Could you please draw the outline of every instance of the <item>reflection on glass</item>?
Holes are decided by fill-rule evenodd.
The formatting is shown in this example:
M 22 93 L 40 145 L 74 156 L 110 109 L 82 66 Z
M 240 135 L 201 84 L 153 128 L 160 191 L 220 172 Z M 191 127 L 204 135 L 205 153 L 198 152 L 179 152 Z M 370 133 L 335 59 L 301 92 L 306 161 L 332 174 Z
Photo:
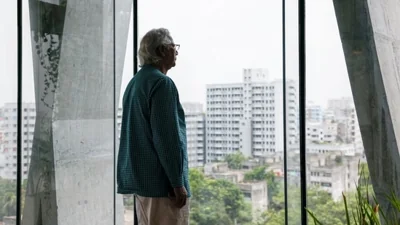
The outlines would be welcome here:
M 133 43 L 134 39 L 133 23 L 134 17 L 133 12 L 132 1 L 120 0 L 115 0 L 115 11 L 117 16 L 115 22 L 117 27 L 124 25 L 129 22 L 128 29 L 124 28 L 116 29 L 115 34 L 116 41 L 115 44 L 117 56 L 115 63 L 116 63 L 116 73 L 120 75 L 116 80 L 115 93 L 116 127 L 116 137 L 115 146 L 118 150 L 122 115 L 122 108 L 119 107 L 122 96 L 120 86 L 121 88 L 122 77 L 126 75 L 132 77 L 134 68 L 133 61 L 134 56 L 133 51 Z M 117 205 L 123 204 L 123 207 L 116 207 L 117 223 L 118 224 L 132 225 L 134 223 L 133 204 L 133 195 L 117 195 Z M 117 150 L 115 154 L 119 154 Z M 119 218 L 121 214 L 123 217 Z
M 16 103 L 6 103 L 0 107 L 0 224 L 3 223 L 12 225 L 16 223 L 17 190 L 16 186 L 17 174 L 17 111 L 18 108 Z M 4 79 L 12 80 L 18 77 L 14 74 L 16 76 Z M 16 85 L 13 91 L 17 91 Z M 11 95 L 11 93 L 3 93 L 6 94 Z M 16 101 L 16 99 L 9 99 Z
M 117 197 L 117 211 L 114 211 L 114 150 L 115 142 L 113 130 L 115 125 L 113 88 L 119 89 L 126 47 L 129 25 L 131 1 L 120 1 L 117 6 L 127 10 L 116 10 L 115 16 L 119 26 L 113 27 L 114 8 L 112 0 L 102 1 L 91 0 L 80 2 L 67 0 L 55 1 L 30 0 L 24 3 L 24 35 L 28 40 L 24 40 L 23 56 L 25 60 L 23 80 L 24 89 L 29 94 L 24 94 L 23 131 L 23 167 L 22 174 L 26 184 L 25 200 L 22 213 L 22 225 L 36 224 L 114 224 L 114 213 L 116 213 L 117 224 L 123 224 L 122 198 Z M 117 40 L 122 45 L 114 51 L 113 43 Z M 119 32 L 114 41 L 114 30 Z M 114 77 L 116 82 L 114 87 Z

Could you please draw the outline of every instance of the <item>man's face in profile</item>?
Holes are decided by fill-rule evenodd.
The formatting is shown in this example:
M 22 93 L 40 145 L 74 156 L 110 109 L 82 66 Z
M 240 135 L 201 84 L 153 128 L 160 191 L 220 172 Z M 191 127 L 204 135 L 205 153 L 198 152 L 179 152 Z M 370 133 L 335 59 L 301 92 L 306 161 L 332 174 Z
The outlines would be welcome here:
M 170 68 L 175 67 L 176 63 L 177 56 L 178 54 L 178 50 L 180 45 L 175 44 L 171 44 L 167 46 L 166 56 L 166 60 Z

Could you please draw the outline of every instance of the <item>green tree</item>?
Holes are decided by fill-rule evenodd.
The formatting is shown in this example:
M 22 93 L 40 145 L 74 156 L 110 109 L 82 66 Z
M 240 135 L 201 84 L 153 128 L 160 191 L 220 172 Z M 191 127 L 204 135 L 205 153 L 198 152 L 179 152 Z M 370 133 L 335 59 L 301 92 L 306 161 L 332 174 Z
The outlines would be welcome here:
M 205 204 L 206 203 L 201 203 L 197 200 L 192 198 L 191 202 L 190 225 L 195 225 L 218 224 L 233 224 L 233 222 L 224 209 L 224 205 L 221 201 L 214 199 L 209 199 L 209 201 Z
M 1 179 L 0 177 L 0 221 L 2 221 L 3 217 L 6 216 L 15 216 L 16 212 L 16 182 L 11 180 Z
M 16 181 L 12 180 L 9 180 L 0 178 L 0 221 L 2 221 L 4 216 L 16 216 L 16 209 L 17 205 L 16 198 L 17 190 L 16 185 Z M 25 207 L 24 206 L 26 189 L 26 185 L 27 183 L 25 179 L 22 184 L 22 188 L 23 189 L 19 190 L 21 195 L 21 208 Z
M 245 173 L 244 179 L 247 181 L 257 181 L 266 180 L 267 176 L 266 169 L 268 167 L 264 166 L 260 166 L 253 169 L 252 171 Z
M 265 180 L 267 181 L 268 191 L 268 196 L 270 203 L 272 200 L 273 196 L 275 196 L 279 191 L 280 187 L 279 183 L 276 178 L 275 174 L 271 171 L 266 172 L 268 167 L 266 166 L 261 166 L 253 169 L 253 170 L 246 173 L 245 174 L 244 180 L 247 181 L 260 181 Z
M 227 162 L 230 169 L 241 169 L 244 162 L 245 162 L 246 158 L 240 151 L 237 151 L 236 153 L 228 155 L 225 158 L 225 162 Z
M 339 201 L 337 202 L 333 201 L 330 194 L 327 192 L 315 187 L 310 187 L 307 191 L 307 204 L 310 210 L 316 214 L 321 220 L 325 222 L 324 225 L 345 225 L 345 212 L 343 202 Z M 262 220 L 257 223 L 257 225 L 279 225 L 284 224 L 285 206 L 283 189 L 273 198 L 268 211 L 263 214 Z M 301 219 L 300 202 L 301 196 L 300 189 L 295 187 L 288 187 L 288 225 L 298 225 Z M 313 221 L 309 220 L 307 224 L 312 225 Z
M 343 157 L 339 155 L 337 155 L 336 157 L 335 155 L 335 160 L 336 164 L 341 165 L 342 165 L 343 161 Z
M 246 204 L 242 193 L 236 185 L 226 180 L 218 180 L 205 177 L 203 173 L 196 169 L 191 169 L 189 174 L 192 194 L 191 205 L 191 225 L 198 225 L 221 224 L 232 225 L 236 223 L 239 224 L 247 224 L 251 222 L 251 210 L 248 204 Z
M 15 216 L 16 214 L 16 207 L 17 203 L 16 200 L 16 196 L 15 191 L 13 192 L 9 192 L 5 193 L 1 201 L 3 206 L 1 210 L 4 217 L 5 216 Z

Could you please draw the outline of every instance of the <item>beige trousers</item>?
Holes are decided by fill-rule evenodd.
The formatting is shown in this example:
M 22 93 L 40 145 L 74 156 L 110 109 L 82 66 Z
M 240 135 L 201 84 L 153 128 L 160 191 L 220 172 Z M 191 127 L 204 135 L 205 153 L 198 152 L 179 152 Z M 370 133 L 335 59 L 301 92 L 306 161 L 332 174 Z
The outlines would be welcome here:
M 177 208 L 173 205 L 172 201 L 168 198 L 153 198 L 138 196 L 136 194 L 136 209 L 138 221 L 138 225 L 189 225 L 189 198 L 186 204 L 183 208 Z

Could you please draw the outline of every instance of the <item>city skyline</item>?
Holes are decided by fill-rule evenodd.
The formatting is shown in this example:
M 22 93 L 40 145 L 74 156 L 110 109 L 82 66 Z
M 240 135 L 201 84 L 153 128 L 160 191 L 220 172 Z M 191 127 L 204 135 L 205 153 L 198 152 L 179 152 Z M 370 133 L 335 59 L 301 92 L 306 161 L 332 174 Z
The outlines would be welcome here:
M 309 182 L 311 186 L 319 186 L 330 194 L 333 200 L 337 201 L 341 196 L 342 191 L 352 191 L 355 187 L 352 181 L 357 178 L 357 162 L 362 159 L 363 150 L 362 145 L 357 147 L 357 140 L 362 141 L 359 132 L 357 118 L 354 114 L 353 108 L 348 99 L 328 99 L 332 111 L 320 111 L 324 119 L 318 125 L 313 117 L 307 119 L 307 143 L 306 147 L 308 160 L 311 166 L 306 171 L 310 178 Z M 241 114 L 243 118 L 239 119 L 240 123 L 248 121 L 245 116 L 251 116 L 252 113 L 246 114 L 246 110 L 255 109 L 251 123 L 256 130 L 248 129 L 243 130 L 240 126 L 232 125 L 232 131 L 221 130 L 216 132 L 208 128 L 226 128 L 226 125 L 211 125 L 206 122 L 211 118 L 206 117 L 207 112 L 202 111 L 201 103 L 182 103 L 186 111 L 189 164 L 191 168 L 205 167 L 205 171 L 221 162 L 224 158 L 208 161 L 209 153 L 216 152 L 208 147 L 219 146 L 208 142 L 220 134 L 239 134 L 235 128 L 239 128 L 240 132 L 246 132 L 250 142 L 271 141 L 260 137 L 260 133 L 263 137 L 264 132 L 255 122 L 260 121 L 259 113 L 266 113 L 277 104 L 279 105 L 279 99 L 274 97 L 274 93 L 280 92 L 276 86 L 277 82 L 269 83 L 264 83 L 259 80 L 251 81 L 258 70 L 250 71 L 244 75 L 244 83 L 233 85 L 214 85 L 209 87 L 209 100 L 230 99 L 211 95 L 235 94 L 231 100 L 238 98 L 242 99 L 244 106 L 249 95 L 244 93 L 252 92 L 252 101 L 248 102 L 251 106 L 238 111 L 214 113 L 214 115 L 232 115 Z M 3 113 L 2 124 L 0 131 L 0 151 L 0 177 L 7 179 L 15 179 L 16 172 L 16 118 L 13 114 L 17 111 L 15 103 L 10 103 L 4 108 L 0 108 Z M 262 145 L 246 146 L 243 142 L 243 148 L 233 151 L 227 151 L 227 155 L 236 154 L 238 150 L 250 160 L 245 165 L 255 168 L 264 160 L 269 169 L 278 177 L 282 177 L 283 172 L 281 151 L 277 149 L 271 152 L 258 149 L 262 147 L 271 148 L 270 144 Z M 23 106 L 23 130 L 24 153 L 23 160 L 23 178 L 26 179 L 30 162 L 30 156 L 32 149 L 33 129 L 35 125 L 35 104 L 26 102 Z M 234 179 L 233 182 L 246 194 L 249 187 L 256 188 L 257 182 L 249 183 L 243 180 L 243 175 L 247 170 L 232 171 L 221 169 L 210 173 L 209 176 L 219 179 Z M 278 103 L 266 104 L 268 110 L 259 110 L 259 99 L 275 99 Z M 298 164 L 291 162 L 288 171 L 290 176 L 297 177 Z M 297 159 L 298 150 L 289 148 L 290 160 Z M 278 130 L 271 130 L 265 134 L 275 137 L 281 135 Z M 274 121 L 279 121 L 279 114 L 269 118 L 274 118 L 273 128 L 281 127 Z M 117 124 L 120 129 L 122 109 L 118 110 Z M 252 199 L 252 206 L 262 209 L 260 202 Z M 218 109 L 218 103 L 212 107 L 207 107 L 207 110 Z M 243 138 L 240 133 L 239 137 L 228 140 L 238 140 Z M 220 87 L 228 89 L 219 93 Z M 346 163 L 338 163 L 338 157 Z M 272 124 L 260 126 L 270 128 Z M 240 107 L 240 105 L 231 104 L 232 107 Z M 352 126 L 346 126 L 346 124 L 355 125 L 356 129 Z M 265 89 L 264 96 L 259 95 Z M 342 141 L 334 137 L 341 137 Z M 259 154 L 263 151 L 267 154 Z M 231 146 L 222 144 L 221 146 Z
M 306 108 L 309 106 L 321 106 L 322 111 L 323 110 L 325 110 L 329 109 L 329 108 L 328 104 L 330 100 L 336 100 L 353 98 L 350 96 L 342 96 L 344 97 L 328 99 L 323 103 L 325 104 L 318 104 L 311 100 L 307 99 L 306 100 Z M 182 104 L 193 104 L 191 103 L 197 104 L 201 104 L 203 108 L 203 112 L 205 113 L 207 104 L 206 102 L 186 101 L 181 101 Z M 1 104 L 0 105 L 0 109 L 4 107 L 7 104 L 13 104 L 18 102 L 14 101 L 12 102 L 5 102 Z M 21 103 L 26 104 L 31 104 L 36 102 L 34 101 L 30 102 L 28 101 L 24 101 Z M 217 84 L 207 84 L 210 85 L 226 85 L 226 83 L 219 83 Z M 123 105 L 119 104 L 118 109 L 122 108 L 122 106 Z M 230 84 L 236 84 L 234 83 L 227 83 Z M 276 81 L 275 79 L 274 81 L 270 81 L 272 82 Z
M 190 168 L 203 168 L 206 176 L 217 180 L 221 179 L 229 181 L 240 190 L 251 205 L 252 218 L 260 217 L 260 212 L 267 210 L 272 196 L 266 181 L 249 180 L 250 169 L 255 170 L 264 166 L 266 171 L 275 175 L 277 181 L 282 181 L 284 173 L 288 172 L 288 182 L 294 184 L 298 175 L 299 168 L 298 159 L 298 149 L 288 147 L 288 167 L 286 172 L 283 164 L 282 139 L 282 110 L 274 108 L 282 103 L 283 98 L 275 95 L 281 92 L 282 81 L 266 82 L 264 71 L 255 69 L 245 71 L 242 83 L 232 84 L 218 84 L 207 86 L 208 103 L 205 112 L 201 103 L 182 103 L 185 110 L 188 160 Z M 354 109 L 349 99 L 327 99 L 333 112 L 320 110 L 323 120 L 318 126 L 314 120 L 319 118 L 319 114 L 312 114 L 307 121 L 306 152 L 309 165 L 307 169 L 308 182 L 309 187 L 317 187 L 327 193 L 334 202 L 340 200 L 343 192 L 348 192 L 356 189 L 355 182 L 358 178 L 357 162 L 362 160 L 363 149 L 357 149 L 357 137 L 361 140 L 358 129 L 354 130 L 354 126 L 345 127 L 345 133 L 341 132 L 343 125 L 352 124 L 358 127 L 357 117 L 353 115 L 354 111 L 347 115 L 348 107 Z M 16 176 L 16 129 L 17 119 L 14 115 L 17 110 L 17 104 L 13 102 L 0 110 L 3 114 L 0 118 L 0 138 L 0 178 L 8 180 L 14 180 Z M 22 178 L 26 180 L 30 167 L 30 161 L 36 116 L 34 103 L 24 103 L 23 108 L 23 174 Z M 296 90 L 291 81 L 288 85 L 288 127 L 287 140 L 290 145 L 291 136 L 298 136 L 297 131 L 291 129 L 297 127 L 295 115 L 289 116 L 293 112 L 289 109 L 297 104 L 292 97 Z M 239 153 L 245 156 L 242 168 L 231 168 L 226 156 Z M 121 126 L 122 108 L 118 108 L 117 119 L 118 136 Z M 210 121 L 233 121 L 232 124 L 208 123 Z M 215 153 L 220 154 L 225 157 L 213 157 Z M 218 103 L 221 101 L 229 101 L 233 104 Z M 213 144 L 213 140 L 226 140 Z M 350 142 L 339 141 L 338 136 L 342 139 Z M 227 135 L 221 139 L 221 133 Z
M 396 1 L 370 1 L 364 2 L 317 0 L 300 1 L 296 0 L 269 1 L 261 0 L 205 0 L 201 1 L 167 0 L 136 1 L 122 0 L 29 0 L 24 1 L 5 1 L 0 9 L 0 29 L 5 34 L 0 37 L 0 91 L 0 225 L 21 223 L 68 224 L 131 225 L 135 219 L 135 195 L 146 194 L 139 188 L 125 188 L 123 178 L 140 187 L 145 186 L 137 172 L 151 174 L 154 169 L 166 176 L 161 183 L 168 186 L 164 191 L 151 184 L 158 197 L 169 197 L 167 189 L 174 185 L 177 176 L 168 172 L 165 161 L 153 168 L 144 169 L 137 163 L 124 163 L 123 158 L 142 161 L 140 134 L 145 133 L 148 146 L 161 150 L 169 162 L 182 161 L 184 185 L 191 199 L 184 216 L 199 225 L 225 224 L 260 225 L 305 224 L 317 218 L 324 223 L 349 224 L 348 208 L 356 209 L 362 200 L 372 210 L 379 202 L 379 217 L 391 220 L 391 202 L 384 196 L 399 185 L 400 168 L 393 166 L 399 164 L 400 123 L 394 118 L 400 111 L 396 104 L 400 99 L 398 59 L 400 55 L 396 25 L 400 20 L 396 15 L 400 10 Z M 137 67 L 135 50 L 145 33 L 154 28 L 165 28 L 169 30 L 175 44 L 179 45 L 176 66 L 163 73 L 172 79 L 178 91 L 178 101 L 166 102 L 168 106 L 178 102 L 179 120 L 159 132 L 146 113 L 141 123 L 131 120 L 136 126 L 148 122 L 150 126 L 127 131 L 139 135 L 134 148 L 125 148 L 127 157 L 121 157 L 122 116 L 129 116 L 122 106 L 122 99 Z M 166 109 L 154 110 L 153 103 L 154 86 L 143 107 L 153 116 L 163 115 Z M 168 138 L 179 147 L 173 148 L 163 142 L 163 134 L 168 134 L 175 125 L 180 139 Z M 154 163 L 159 161 L 159 151 L 149 151 Z M 158 40 L 157 47 L 165 45 L 166 41 Z M 182 170 L 174 166 L 179 178 Z M 355 213 L 354 218 L 361 218 L 363 213 Z M 392 198 L 400 199 L 400 193 Z

